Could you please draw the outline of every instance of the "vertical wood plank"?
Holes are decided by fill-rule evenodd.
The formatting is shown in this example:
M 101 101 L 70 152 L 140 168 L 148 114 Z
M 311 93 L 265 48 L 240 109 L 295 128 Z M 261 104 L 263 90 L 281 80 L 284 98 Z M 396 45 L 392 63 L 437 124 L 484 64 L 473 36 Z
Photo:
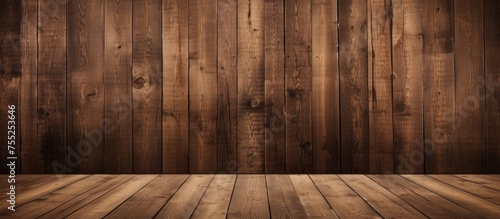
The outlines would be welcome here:
M 391 50 L 392 6 L 392 2 L 385 0 L 371 0 L 367 2 L 369 6 L 368 11 L 368 76 L 369 134 L 369 160 L 370 164 L 369 169 L 369 173 L 393 173 L 393 137 L 392 92 L 392 54 Z
M 311 2 L 308 0 L 292 0 L 285 2 L 285 56 L 286 109 L 286 113 L 294 117 L 287 121 L 286 128 L 286 158 L 287 172 L 296 173 L 311 173 L 313 161 L 311 108 L 312 65 L 311 48 L 312 41 L 311 32 Z
M 7 160 L 7 156 L 19 157 L 20 148 L 20 134 L 21 130 L 19 124 L 20 110 L 22 109 L 20 105 L 20 94 L 21 68 L 21 46 L 20 42 L 21 26 L 21 1 L 16 1 L 10 0 L 3 2 L 0 11 L 2 18 L 0 21 L 0 55 L 1 59 L 0 68 L 0 90 L 2 94 L 0 101 L 0 118 L 1 128 L 0 141 L 2 145 L 0 156 L 2 156 L 0 159 L 4 165 L 0 170 L 0 173 L 8 173 L 11 168 L 5 165 L 14 160 Z M 14 105 L 15 109 L 13 114 L 15 118 L 11 121 L 8 117 L 12 115 L 8 113 L 10 105 Z M 8 153 L 8 146 L 14 146 L 15 155 Z M 16 171 L 20 171 L 20 157 L 16 162 Z M 8 126 L 16 126 L 9 130 Z M 13 131 L 13 133 L 8 134 L 9 131 Z M 14 136 L 14 139 L 10 136 Z
M 191 175 L 183 184 L 177 191 L 173 196 L 158 212 L 155 216 L 155 218 L 190 218 L 192 215 L 214 177 L 214 175 L 202 174 L 204 175 Z
M 239 218 L 270 218 L 268 195 L 262 191 L 266 191 L 266 180 L 264 175 L 252 174 L 240 174 L 237 178 L 236 183 L 234 187 L 233 193 L 230 205 L 228 209 L 228 213 L 226 218 L 230 219 Z
M 105 31 L 104 70 L 105 120 L 110 123 L 112 128 L 109 133 L 105 133 L 105 143 L 104 147 L 105 159 L 105 173 L 132 173 L 132 89 L 131 85 L 132 65 L 132 0 L 105 1 Z
M 430 140 L 425 142 L 425 167 L 426 173 L 452 173 L 456 171 L 455 164 L 455 120 L 455 85 L 454 62 L 454 49 L 453 0 L 433 0 L 423 4 L 424 62 L 424 132 L 425 138 Z
M 284 174 L 278 175 L 266 175 L 267 190 L 269 203 L 269 208 L 272 218 L 307 218 L 307 214 L 305 209 L 301 202 L 300 198 L 295 189 L 291 181 L 289 176 Z
M 190 137 L 189 150 L 190 173 L 216 173 L 217 167 L 217 85 L 217 2 L 206 0 L 191 0 L 189 3 L 189 99 L 189 135 Z
M 492 0 L 486 0 L 485 3 L 485 61 L 486 81 L 483 86 L 486 86 L 486 137 L 487 159 L 487 167 L 488 173 L 500 173 L 500 91 L 500 64 L 498 60 L 500 60 L 500 42 L 499 38 L 500 34 L 500 15 L 498 12 L 500 9 L 500 2 Z
M 162 10 L 163 26 L 163 97 L 162 140 L 163 154 L 162 158 L 163 162 L 163 173 L 189 173 L 189 122 L 188 118 L 189 114 L 188 59 L 188 2 L 183 0 L 163 0 Z
M 397 173 L 424 173 L 424 152 L 423 113 L 423 61 L 422 0 L 416 0 L 406 1 L 404 0 L 393 0 L 393 21 L 392 36 L 393 70 L 393 105 L 394 171 Z
M 162 54 L 162 15 L 161 0 L 152 0 L 150 1 L 134 1 L 133 6 L 133 75 L 132 83 L 133 103 L 133 169 L 134 173 L 160 173 L 162 168 L 161 153 L 162 145 L 161 146 L 162 123 Z
M 67 131 L 66 133 L 67 120 L 66 97 L 68 80 L 67 82 L 67 77 L 66 26 L 66 5 L 59 4 L 54 0 L 44 0 L 39 1 L 38 32 L 38 68 L 37 109 L 38 141 L 36 153 L 41 154 L 41 164 L 35 161 L 26 163 L 32 165 L 38 165 L 34 168 L 41 168 L 34 172 L 41 173 L 58 173 L 71 172 L 80 160 L 72 160 L 70 168 L 66 168 L 66 159 Z M 31 155 L 35 157 L 25 157 L 29 159 L 37 158 L 36 155 Z M 77 53 L 69 53 L 74 55 Z
M 218 158 L 218 172 L 223 173 L 237 173 L 237 109 L 238 105 L 237 100 L 237 47 L 237 2 L 232 0 L 218 0 L 218 34 L 217 57 L 218 68 L 217 83 L 217 111 L 218 115 L 217 126 Z
M 22 119 L 19 120 L 19 126 L 23 131 L 19 134 L 21 142 L 20 155 L 17 159 L 22 158 L 21 173 L 41 173 L 42 171 L 38 162 L 41 160 L 38 148 L 37 135 L 38 131 L 37 120 L 37 58 L 38 48 L 37 33 L 38 9 L 38 1 L 24 0 L 21 3 L 22 16 L 21 21 L 21 66 L 22 70 L 20 90 L 21 94 L 19 115 Z
M 265 9 L 264 16 L 264 36 L 265 40 L 264 44 L 265 55 L 264 53 L 265 61 L 265 173 L 285 173 L 285 124 L 287 120 L 285 111 L 284 56 L 284 6 L 283 1 L 277 0 L 266 0 L 264 4 Z
M 337 47 L 338 43 L 337 20 L 337 1 L 325 0 L 312 0 L 312 51 L 313 55 L 312 70 L 312 133 L 313 155 L 313 171 L 316 173 L 338 173 L 340 168 L 340 131 L 339 83 L 338 60 L 338 54 Z
M 265 93 L 264 31 L 264 0 L 258 0 L 256 1 L 238 1 L 238 67 L 238 158 L 239 172 L 246 173 L 263 173 L 265 161 L 265 131 L 264 127 L 265 123 L 264 93 Z
M 80 173 L 100 173 L 104 172 L 104 134 L 101 129 L 104 116 L 104 91 L 103 82 L 104 40 L 104 5 L 102 1 L 96 1 L 75 0 L 68 2 L 67 9 L 68 20 L 67 25 L 68 33 L 68 69 L 68 106 L 67 110 L 68 126 L 67 125 L 68 143 L 74 153 L 68 153 L 67 160 L 69 166 L 74 168 L 75 172 Z M 49 89 L 57 96 L 62 96 L 58 90 L 61 85 L 56 85 L 52 81 L 47 81 L 48 86 L 56 86 Z M 64 109 L 64 102 L 47 103 Z M 73 163 L 74 159 L 80 156 L 81 161 Z M 64 39 L 61 35 L 55 40 L 60 41 Z M 59 57 L 55 60 L 64 61 L 64 57 Z M 65 78 L 64 74 L 56 77 Z M 62 27 L 67 23 L 61 23 Z M 63 113 L 61 117 L 66 116 Z M 45 62 L 40 60 L 40 63 Z
M 195 219 L 212 218 L 226 218 L 229 205 L 231 201 L 231 197 L 236 180 L 237 176 L 236 174 L 226 175 L 221 175 L 219 174 L 214 176 L 208 187 L 203 195 L 191 217 Z
M 456 155 L 457 153 L 456 166 L 458 172 L 465 173 L 486 173 L 486 162 L 482 162 L 486 159 L 485 140 L 484 101 L 480 100 L 485 88 L 479 83 L 484 76 L 484 1 L 460 0 L 462 1 L 455 1 L 454 11 L 455 17 L 454 21 L 455 29 L 455 67 L 456 123 Z
M 368 172 L 369 168 L 368 105 L 368 85 L 367 40 L 367 1 L 348 0 L 339 2 L 339 29 L 340 91 L 341 131 L 341 173 L 355 173 Z

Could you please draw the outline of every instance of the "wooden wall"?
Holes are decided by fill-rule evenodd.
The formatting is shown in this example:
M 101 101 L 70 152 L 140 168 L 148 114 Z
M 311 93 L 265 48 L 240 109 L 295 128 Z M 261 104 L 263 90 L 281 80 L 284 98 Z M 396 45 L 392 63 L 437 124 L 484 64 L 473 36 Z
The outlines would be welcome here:
M 5 0 L 0 8 L 0 46 L 1 64 L 0 135 L 2 164 L 7 162 L 7 105 L 16 104 L 17 171 L 24 173 L 500 173 L 500 14 L 500 2 L 494 0 L 223 0 Z

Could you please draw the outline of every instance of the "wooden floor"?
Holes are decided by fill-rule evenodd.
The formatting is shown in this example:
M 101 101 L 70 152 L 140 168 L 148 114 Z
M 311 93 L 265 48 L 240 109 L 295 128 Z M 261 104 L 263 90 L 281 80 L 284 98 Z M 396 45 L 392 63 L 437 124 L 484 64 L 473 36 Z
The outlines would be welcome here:
M 333 218 L 500 218 L 500 175 L 63 175 L 17 175 L 16 180 L 16 212 L 7 211 L 7 202 L 1 201 L 0 218 L 141 218 L 309 218 L 314 217 Z M 2 180 L 0 192 L 5 195 L 8 187 L 5 180 Z

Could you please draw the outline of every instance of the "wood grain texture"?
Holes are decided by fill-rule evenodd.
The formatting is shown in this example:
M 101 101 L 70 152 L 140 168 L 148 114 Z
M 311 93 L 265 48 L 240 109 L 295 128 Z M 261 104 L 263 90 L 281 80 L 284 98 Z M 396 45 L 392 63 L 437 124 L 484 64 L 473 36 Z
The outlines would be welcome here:
M 196 207 L 200 201 L 210 183 L 213 179 L 215 175 L 191 175 L 187 180 L 176 193 L 179 195 L 174 195 L 168 203 L 162 207 L 160 211 L 155 215 L 155 218 L 189 218 L 193 213 Z
M 500 14 L 496 12 L 500 11 L 500 2 L 491 0 L 485 0 L 485 16 L 484 20 L 485 30 L 485 83 L 484 83 L 486 95 L 486 139 L 487 161 L 487 169 L 488 173 L 500 173 L 500 135 L 497 133 L 500 133 L 500 63 L 497 61 L 500 60 Z
M 402 218 L 427 218 L 426 216 L 394 194 L 386 190 L 381 186 L 367 177 L 362 175 L 341 175 L 340 178 L 355 191 L 373 207 L 382 217 L 387 218 L 391 218 L 395 217 Z
M 456 134 L 455 124 L 456 120 L 455 111 L 455 98 L 454 50 L 454 36 L 453 17 L 454 11 L 453 1 L 447 0 L 434 0 L 423 4 L 423 30 L 424 38 L 423 40 L 424 48 L 424 133 L 425 139 L 430 139 L 425 144 L 425 169 L 427 173 L 452 173 L 456 171 Z
M 393 123 L 394 173 L 424 173 L 424 133 L 423 118 L 424 114 L 423 107 L 423 53 L 422 6 L 423 2 L 419 0 L 403 1 L 405 0 L 393 0 L 392 50 L 393 56 Z
M 19 134 L 21 131 L 18 124 L 22 121 L 19 119 L 20 103 L 20 84 L 22 72 L 21 62 L 21 43 L 20 39 L 21 29 L 21 2 L 10 0 L 3 3 L 3 7 L 0 11 L 2 18 L 0 22 L 0 54 L 1 58 L 0 71 L 0 89 L 2 96 L 0 102 L 1 106 L 0 111 L 0 121 L 3 127 L 0 127 L 1 134 L 0 139 L 3 145 L 0 154 L 2 163 L 7 164 L 13 161 L 6 158 L 9 156 L 18 156 L 20 144 Z M 10 116 L 9 109 L 10 104 L 16 107 L 14 115 L 16 117 L 13 121 L 8 118 Z M 5 166 L 0 169 L 0 173 L 8 173 L 11 167 Z M 8 145 L 14 147 L 16 154 L 13 155 L 8 153 Z M 16 169 L 18 172 L 21 168 L 17 166 L 21 160 L 16 161 Z
M 309 175 L 318 189 L 323 195 L 333 209 L 340 218 L 382 218 L 379 214 L 354 191 L 347 185 L 337 176 L 333 175 Z
M 133 101 L 133 117 L 132 121 L 133 125 L 133 169 L 134 173 L 159 173 L 162 169 L 162 134 L 162 37 L 162 25 L 161 21 L 162 13 L 161 0 L 152 0 L 150 1 L 134 1 L 133 6 L 133 43 L 132 55 L 133 69 L 132 89 Z
M 19 207 L 16 206 L 16 211 L 10 211 L 0 217 L 14 217 L 21 212 L 22 212 L 24 218 L 36 218 L 41 216 L 60 205 L 65 204 L 63 203 L 70 201 L 74 197 L 76 197 L 90 190 L 94 187 L 106 182 L 114 178 L 116 176 L 108 175 L 94 175 L 83 179 L 75 183 L 70 184 L 55 191 L 45 195 L 38 197 L 32 201 L 25 204 Z
M 188 23 L 189 19 L 188 8 L 188 2 L 183 0 L 162 0 L 163 48 L 163 85 L 162 89 L 163 93 L 162 134 L 162 149 L 163 173 L 189 173 L 189 110 L 188 47 Z
M 308 218 L 306 211 L 301 203 L 300 198 L 295 189 L 291 181 L 289 176 L 285 175 L 266 175 L 267 190 L 269 203 L 269 207 L 271 215 L 271 218 Z
M 483 96 L 484 94 L 484 86 L 480 85 L 480 81 L 484 76 L 484 1 L 455 1 L 454 5 L 455 55 L 455 89 L 456 101 L 455 105 L 456 113 L 456 157 L 457 155 L 456 165 L 457 171 L 465 173 L 486 173 L 486 162 L 482 162 L 486 159 L 485 138 L 485 105 Z
M 481 198 L 500 205 L 500 193 L 496 190 L 483 185 L 460 178 L 455 176 L 449 175 L 434 174 L 436 175 L 428 175 L 431 177 L 438 180 L 457 188 L 475 195 Z
M 393 145 L 392 82 L 392 31 L 392 1 L 382 0 L 369 0 L 368 5 L 368 78 L 369 134 L 369 173 L 392 173 L 394 169 L 393 164 Z
M 387 175 L 369 175 L 370 178 L 397 196 L 417 209 L 425 209 L 424 214 L 430 218 L 479 218 L 480 216 L 428 190 L 418 185 L 399 176 Z
M 285 89 L 285 99 L 287 115 L 291 117 L 286 124 L 286 169 L 287 173 L 308 173 L 312 172 L 313 155 L 312 134 L 311 104 L 312 78 L 312 59 L 311 12 L 311 2 L 307 0 L 293 0 L 289 1 L 285 1 Z
M 123 202 L 153 180 L 159 176 L 157 175 L 141 175 L 135 177 L 106 193 L 106 196 L 102 196 L 81 208 L 71 214 L 63 217 L 66 218 L 102 218 L 108 214 L 112 210 L 119 206 Z
M 312 134 L 313 156 L 313 173 L 340 173 L 340 121 L 339 90 L 338 50 L 337 10 L 337 1 L 325 0 L 312 0 L 312 7 L 312 78 Z
M 234 218 L 269 218 L 270 216 L 269 207 L 268 209 L 269 204 L 266 192 L 262 192 L 266 190 L 266 180 L 264 175 L 257 175 L 254 174 L 250 175 L 238 175 L 238 177 L 234 188 L 230 206 L 229 206 L 227 218 L 231 219 Z
M 100 173 L 104 172 L 104 134 L 102 130 L 102 124 L 104 117 L 104 89 L 103 85 L 104 59 L 104 2 L 95 0 L 91 1 L 78 0 L 68 2 L 67 7 L 67 21 L 68 47 L 67 51 L 68 103 L 68 118 L 67 131 L 69 148 L 77 152 L 72 154 L 68 152 L 67 159 L 68 164 L 74 159 L 79 156 L 81 161 L 70 166 L 75 173 Z M 60 9 L 64 9 L 64 6 L 58 3 L 53 4 L 59 4 Z M 65 28 L 65 23 L 61 23 L 61 28 Z M 62 37 L 54 40 L 61 41 Z M 64 74 L 58 77 L 65 78 Z M 59 102 L 57 105 L 62 106 Z M 64 117 L 63 113 L 60 117 Z
M 90 176 L 88 175 L 68 175 L 70 176 L 59 178 L 50 178 L 42 183 L 35 187 L 30 187 L 24 192 L 16 194 L 16 204 L 15 202 L 16 207 L 22 206 L 40 197 L 53 192 L 73 183 Z M 6 208 L 10 204 L 7 202 L 0 204 L 1 209 L 0 211 L 0 215 L 10 211 Z
M 308 175 L 289 175 L 290 179 L 294 187 L 296 192 L 300 199 L 302 205 L 303 205 L 308 218 L 339 218 L 332 208 L 324 198 L 312 181 Z
M 161 175 L 155 178 L 136 193 L 106 215 L 106 218 L 153 218 L 156 214 L 174 194 L 189 176 L 187 175 Z
M 265 166 L 265 90 L 264 33 L 264 0 L 249 1 L 239 1 L 237 6 L 238 24 L 238 83 L 238 168 L 240 173 L 260 173 L 264 172 Z
M 60 205 L 49 211 L 40 217 L 41 218 L 49 219 L 54 218 L 61 218 L 66 216 L 74 212 L 100 197 L 105 194 L 106 194 L 113 189 L 121 185 L 129 180 L 134 176 L 130 175 L 119 175 L 114 178 L 103 183 L 87 191 L 88 192 L 72 198 L 72 199 Z
M 486 175 L 465 175 L 459 174 L 461 175 L 454 175 L 456 176 L 481 185 L 498 190 L 499 192 L 500 190 L 500 185 L 499 185 L 497 180 L 491 178 Z
M 265 85 L 265 173 L 285 173 L 286 169 L 285 135 L 286 123 L 288 119 L 285 109 L 285 78 L 284 39 L 284 1 L 276 0 L 266 0 L 264 4 L 264 29 Z
M 38 127 L 34 121 L 37 121 L 37 61 L 38 50 L 37 31 L 36 27 L 38 19 L 38 2 L 27 0 L 21 1 L 21 31 L 20 35 L 21 63 L 22 72 L 20 84 L 20 105 L 19 114 L 22 118 L 18 126 L 23 131 L 18 134 L 20 143 L 25 146 L 17 149 L 20 154 L 21 162 L 27 165 L 21 165 L 20 172 L 27 173 L 42 173 L 41 166 L 36 164 L 41 160 L 37 145 L 38 135 L 33 133 L 38 133 Z
M 7 203 L 0 204 L 0 218 L 58 218 L 67 217 L 132 218 L 294 218 L 376 218 L 396 216 L 402 218 L 498 218 L 498 191 L 470 180 L 492 180 L 489 185 L 499 185 L 500 175 L 463 175 L 459 177 L 452 175 L 407 175 L 403 176 L 387 174 L 381 175 L 257 175 L 253 174 L 227 175 L 222 174 L 212 175 L 180 175 L 170 174 L 158 175 L 68 175 L 58 176 L 54 174 L 42 175 L 30 175 L 18 174 L 16 178 L 16 193 L 20 199 L 16 203 L 16 213 L 6 209 Z M 8 190 L 0 188 L 0 193 Z
M 190 164 L 189 168 L 191 173 L 217 173 L 217 69 L 217 2 L 206 0 L 191 0 L 189 3 L 189 106 L 189 160 Z
M 105 18 L 104 31 L 104 58 L 105 62 L 104 67 L 104 80 L 105 92 L 104 90 L 105 108 L 104 117 L 110 128 L 109 132 L 105 134 L 104 153 L 105 173 L 131 173 L 133 169 L 132 158 L 133 145 L 132 138 L 132 89 L 131 85 L 132 65 L 132 0 L 120 0 L 118 1 L 106 1 L 104 7 Z
M 17 106 L 18 172 L 29 173 L 333 173 L 500 173 L 500 137 L 499 63 L 500 31 L 497 1 L 411 0 L 330 0 L 241 0 L 190 0 L 114 0 L 110 1 L 84 0 L 65 1 L 59 0 L 18 1 L 6 0 L 0 16 L 0 52 L 1 56 L 0 88 L 4 95 L 0 102 L 5 107 L 12 102 Z M 7 119 L 4 107 L 0 112 L 0 122 Z M 6 150 L 2 150 L 0 160 L 6 161 Z M 0 141 L 6 142 L 4 125 Z
M 218 18 L 217 23 L 218 27 L 217 63 L 217 86 L 217 110 L 218 118 L 217 123 L 218 163 L 218 173 L 236 173 L 238 170 L 238 157 L 237 118 L 238 98 L 237 59 L 237 2 L 230 0 L 220 0 L 218 3 Z
M 225 219 L 227 215 L 227 210 L 229 206 L 231 199 L 232 192 L 236 181 L 237 175 L 215 175 L 209 185 L 207 189 L 192 215 L 191 218 L 198 218 L 202 219 L 207 218 L 218 218 Z
M 66 106 L 67 96 L 72 94 L 67 88 L 70 83 L 70 77 L 69 72 L 73 72 L 69 66 L 67 71 L 67 65 L 78 53 L 72 53 L 71 57 L 67 56 L 67 52 L 73 52 L 72 48 L 66 48 L 67 44 L 66 17 L 67 13 L 66 9 L 66 5 L 60 5 L 54 0 L 39 1 L 38 32 L 37 99 L 37 123 L 38 137 L 37 144 L 30 146 L 36 148 L 30 156 L 27 164 L 35 165 L 37 169 L 32 171 L 35 173 L 64 173 L 73 171 L 76 166 L 82 161 L 73 155 L 71 161 L 67 163 L 69 156 L 65 157 L 67 154 L 67 144 L 76 145 L 66 140 L 72 135 L 67 132 L 67 115 L 73 115 L 71 105 Z M 31 160 L 31 159 L 39 158 L 39 160 Z
M 368 134 L 369 128 L 368 124 L 369 120 L 368 113 L 368 67 L 367 10 L 367 1 L 346 0 L 339 2 L 339 44 L 340 94 L 341 128 L 341 173 L 353 173 L 368 172 L 369 168 L 369 138 Z
M 496 218 L 500 214 L 500 210 L 496 204 L 480 198 L 476 196 L 454 187 L 448 185 L 438 180 L 432 178 L 428 176 L 420 175 L 404 175 L 402 176 L 429 190 L 449 200 L 454 202 L 463 207 L 483 217 L 490 218 Z

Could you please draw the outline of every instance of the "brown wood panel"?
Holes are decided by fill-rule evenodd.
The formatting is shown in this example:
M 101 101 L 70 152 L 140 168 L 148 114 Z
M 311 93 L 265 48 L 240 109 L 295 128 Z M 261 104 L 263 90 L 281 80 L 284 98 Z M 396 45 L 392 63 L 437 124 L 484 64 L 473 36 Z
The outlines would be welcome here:
M 17 171 L 21 170 L 19 164 L 20 160 L 8 160 L 7 156 L 19 157 L 20 140 L 19 135 L 21 131 L 19 124 L 22 121 L 19 119 L 20 113 L 20 84 L 22 72 L 21 61 L 21 43 L 20 39 L 21 27 L 21 2 L 10 0 L 3 3 L 2 9 L 0 11 L 2 18 L 0 22 L 0 54 L 1 58 L 0 71 L 0 90 L 2 94 L 0 101 L 1 106 L 0 111 L 0 121 L 2 125 L 0 139 L 3 145 L 0 154 L 2 163 L 7 164 L 11 162 L 15 162 Z M 3 166 L 0 170 L 0 173 L 8 173 L 11 167 Z M 14 105 L 15 110 L 9 112 L 9 106 Z M 16 154 L 10 154 L 7 149 L 11 149 Z M 11 116 L 13 120 L 8 117 Z M 7 147 L 12 146 L 12 148 Z
M 189 173 L 189 116 L 188 57 L 188 1 L 182 0 L 162 0 L 163 48 L 163 85 L 162 90 L 163 94 L 162 133 L 162 149 L 163 173 Z
M 218 158 L 218 173 L 235 173 L 238 171 L 237 152 L 238 147 L 237 128 L 238 87 L 237 70 L 237 2 L 232 0 L 220 0 L 218 3 L 218 18 L 217 23 L 218 27 L 217 63 L 217 93 L 217 111 L 218 115 L 217 126 Z
M 337 1 L 325 0 L 312 0 L 312 7 L 312 77 L 312 134 L 313 156 L 313 173 L 340 173 L 340 121 L 339 90 L 338 50 L 337 11 Z
M 159 176 L 157 175 L 138 175 L 133 178 L 110 191 L 104 196 L 102 196 L 93 201 L 69 215 L 64 215 L 63 218 L 102 218 L 125 201 L 131 196 L 141 189 L 153 180 Z
M 324 198 L 308 175 L 289 175 L 290 179 L 294 187 L 296 192 L 300 199 L 302 205 L 303 205 L 308 218 L 339 218 L 332 208 Z
M 369 139 L 368 132 L 369 128 L 368 124 L 369 120 L 368 113 L 368 67 L 367 10 L 367 2 L 354 0 L 339 1 L 339 46 L 340 90 L 341 130 L 341 173 L 355 173 L 368 172 L 369 168 Z
M 256 1 L 238 1 L 237 9 L 238 31 L 237 37 L 238 39 L 238 142 L 238 172 L 245 173 L 263 173 L 265 168 L 265 98 L 265 81 L 264 42 L 264 0 L 258 0 Z
M 286 122 L 288 118 L 285 109 L 285 77 L 284 40 L 284 1 L 276 0 L 266 0 L 264 4 L 264 31 L 265 83 L 265 173 L 285 173 L 286 169 L 285 134 Z
M 264 175 L 247 175 L 241 174 L 243 175 L 238 175 L 236 183 L 234 188 L 230 206 L 229 206 L 227 218 L 231 219 L 234 218 L 270 218 L 269 205 L 267 195 L 264 191 L 266 190 L 266 181 Z
M 436 194 L 402 177 L 393 175 L 369 175 L 370 178 L 382 186 L 386 189 L 399 197 L 403 200 L 422 212 L 430 218 L 479 218 L 480 216 Z
M 133 115 L 133 169 L 134 173 L 160 173 L 162 169 L 162 106 L 162 13 L 161 0 L 153 0 L 149 1 L 133 1 L 133 43 L 132 55 L 133 69 L 132 75 Z
M 217 167 L 217 79 L 217 2 L 208 0 L 190 0 L 189 3 L 189 107 L 189 162 L 190 173 L 216 173 Z
M 225 219 L 227 215 L 227 210 L 229 206 L 231 199 L 232 192 L 236 181 L 237 175 L 215 175 L 197 206 L 191 217 L 192 218 L 198 218 L 202 219 L 207 218 L 218 218 Z
M 291 0 L 285 2 L 285 82 L 286 90 L 285 99 L 286 105 L 285 109 L 288 115 L 293 118 L 287 119 L 286 128 L 286 171 L 289 173 L 311 173 L 313 160 L 312 129 L 311 107 L 312 65 L 311 6 L 310 0 Z
M 193 213 L 196 207 L 200 201 L 210 183 L 213 179 L 215 175 L 191 175 L 187 180 L 170 200 L 167 204 L 163 206 L 159 212 L 154 216 L 157 218 L 189 218 Z
M 38 186 L 27 189 L 24 192 L 16 194 L 16 208 L 24 205 L 47 194 L 51 193 L 59 189 L 76 182 L 85 178 L 89 177 L 89 175 L 69 175 L 59 178 L 46 180 L 43 184 L 38 184 Z M 2 210 L 0 210 L 0 215 L 10 211 L 6 208 L 10 204 L 7 202 L 3 202 L 0 206 Z
M 451 175 L 443 175 L 428 175 L 431 177 L 438 180 L 457 188 L 475 195 L 479 197 L 494 203 L 500 205 L 500 192 L 492 188 L 487 187 L 477 183 L 471 182 L 467 180 Z
M 454 5 L 455 47 L 455 89 L 456 101 L 455 105 L 456 115 L 455 119 L 456 131 L 456 169 L 462 173 L 486 173 L 486 162 L 482 162 L 486 159 L 485 138 L 485 122 L 484 118 L 485 106 L 484 100 L 480 99 L 484 93 L 484 86 L 480 85 L 480 81 L 484 76 L 484 1 L 480 0 L 476 1 L 467 0 L 465 1 L 455 1 Z
M 489 175 L 454 175 L 456 176 L 467 180 L 484 186 L 495 189 L 499 191 L 500 191 L 500 184 L 498 184 L 498 180 L 490 177 L 487 176 Z
M 382 217 L 387 218 L 392 218 L 396 217 L 401 218 L 427 218 L 426 216 L 394 194 L 384 188 L 369 178 L 363 175 L 341 175 L 340 178 L 373 207 Z
M 369 204 L 347 185 L 336 175 L 310 175 L 310 177 L 313 181 L 316 186 L 325 198 L 336 213 L 340 218 L 382 218 Z
M 38 10 L 38 1 L 24 0 L 21 3 L 22 14 L 21 23 L 21 40 L 20 44 L 21 52 L 21 64 L 22 72 L 20 84 L 20 103 L 19 116 L 21 116 L 18 126 L 22 131 L 18 136 L 20 137 L 20 148 L 17 149 L 20 154 L 19 158 L 23 158 L 21 168 L 21 173 L 39 173 L 43 172 L 40 167 L 41 155 L 38 150 L 38 138 L 36 133 L 38 133 L 36 121 L 37 121 L 37 65 L 38 51 L 37 32 Z
M 71 74 L 72 70 L 68 68 L 69 72 L 67 72 L 67 65 L 70 65 L 70 59 L 78 54 L 70 48 L 66 48 L 67 44 L 66 17 L 67 16 L 66 5 L 60 5 L 54 0 L 44 0 L 39 2 L 38 23 L 38 50 L 37 79 L 37 123 L 38 137 L 37 144 L 25 146 L 35 148 L 26 158 L 30 160 L 25 164 L 36 166 L 31 170 L 36 173 L 61 173 L 72 172 L 81 162 L 82 157 L 73 150 L 70 156 L 66 157 L 68 144 L 77 146 L 66 139 L 71 136 L 67 130 L 67 121 L 68 115 L 73 115 L 71 105 L 66 106 L 67 96 L 71 94 L 67 87 L 70 83 Z M 67 60 L 67 49 L 71 54 Z M 68 29 L 69 34 L 72 29 Z
M 369 0 L 368 5 L 368 74 L 369 138 L 369 173 L 392 173 L 394 169 L 393 164 L 393 140 L 392 87 L 392 31 L 392 1 L 382 0 Z
M 271 213 L 271 218 L 308 218 L 306 211 L 301 203 L 300 198 L 295 189 L 288 175 L 282 175 L 266 175 L 267 191 L 268 196 L 270 213 Z
M 153 218 L 156 214 L 165 204 L 178 190 L 181 185 L 185 182 L 189 175 L 160 175 L 146 185 L 136 193 L 131 195 L 127 200 L 114 209 L 108 214 L 107 213 L 106 218 Z
M 485 81 L 482 85 L 486 87 L 486 128 L 485 132 L 486 136 L 487 164 L 487 169 L 488 173 L 500 173 L 500 92 L 500 64 L 498 60 L 500 60 L 500 13 L 497 12 L 500 10 L 500 2 L 493 0 L 485 0 L 485 15 L 484 19 L 485 31 L 485 71 L 486 75 Z
M 106 194 L 111 190 L 121 185 L 129 180 L 134 176 L 131 175 L 118 175 L 118 176 L 99 185 L 76 197 L 74 197 L 70 200 L 58 206 L 46 213 L 39 218 L 51 219 L 52 218 L 61 218 L 66 216 L 76 211 L 81 208 L 105 194 Z
M 452 0 L 432 0 L 423 4 L 423 21 L 424 67 L 424 133 L 425 139 L 430 140 L 425 142 L 425 167 L 426 173 L 452 173 L 456 171 L 456 134 L 455 123 L 456 119 L 455 112 L 455 85 L 454 62 L 454 25 L 453 27 L 454 6 Z
M 131 85 L 132 65 L 132 0 L 120 0 L 118 1 L 105 1 L 104 10 L 105 15 L 104 32 L 104 58 L 105 62 L 104 67 L 104 93 L 105 105 L 104 120 L 110 128 L 109 132 L 105 133 L 104 153 L 105 173 L 132 173 L 133 168 L 132 157 L 132 89 Z
M 68 1 L 67 8 L 67 45 L 67 75 L 68 97 L 67 120 L 68 151 L 66 159 L 69 166 L 76 173 L 104 173 L 104 135 L 102 127 L 104 116 L 104 88 L 103 84 L 104 60 L 104 2 L 96 0 L 90 1 L 82 0 Z M 61 106 L 61 110 L 65 109 L 62 103 L 46 103 L 52 105 Z M 66 23 L 60 21 L 63 34 Z M 64 41 L 64 35 L 53 40 L 58 41 Z M 62 11 L 64 7 L 58 2 L 53 2 L 58 4 Z M 50 89 L 56 92 L 61 85 L 55 88 Z M 58 91 L 55 95 L 64 97 Z M 53 81 L 46 83 L 54 86 Z M 64 75 L 60 75 L 59 78 L 65 78 Z M 48 63 L 40 60 L 39 63 Z M 62 61 L 65 59 L 56 59 Z M 64 112 L 61 117 L 65 116 Z
M 424 113 L 423 108 L 423 49 L 422 14 L 422 0 L 393 0 L 392 49 L 393 63 L 393 123 L 394 173 L 424 173 L 424 142 L 423 117 Z
M 404 175 L 402 176 L 429 190 L 449 200 L 454 202 L 463 207 L 469 210 L 478 214 L 483 217 L 490 218 L 496 218 L 500 213 L 500 208 L 495 204 L 459 189 L 442 182 L 438 180 L 432 178 L 428 176 L 420 175 Z
M 21 206 L 16 206 L 16 211 L 10 211 L 7 213 L 2 215 L 2 217 L 14 217 L 18 214 L 22 212 L 22 217 L 27 218 L 37 218 L 41 216 L 60 205 L 90 190 L 94 187 L 106 182 L 116 177 L 112 175 L 93 175 L 74 183 L 68 185 L 60 189 L 55 191 L 48 194 L 37 197 L 32 201 L 25 204 Z M 40 179 L 40 176 L 37 177 Z

